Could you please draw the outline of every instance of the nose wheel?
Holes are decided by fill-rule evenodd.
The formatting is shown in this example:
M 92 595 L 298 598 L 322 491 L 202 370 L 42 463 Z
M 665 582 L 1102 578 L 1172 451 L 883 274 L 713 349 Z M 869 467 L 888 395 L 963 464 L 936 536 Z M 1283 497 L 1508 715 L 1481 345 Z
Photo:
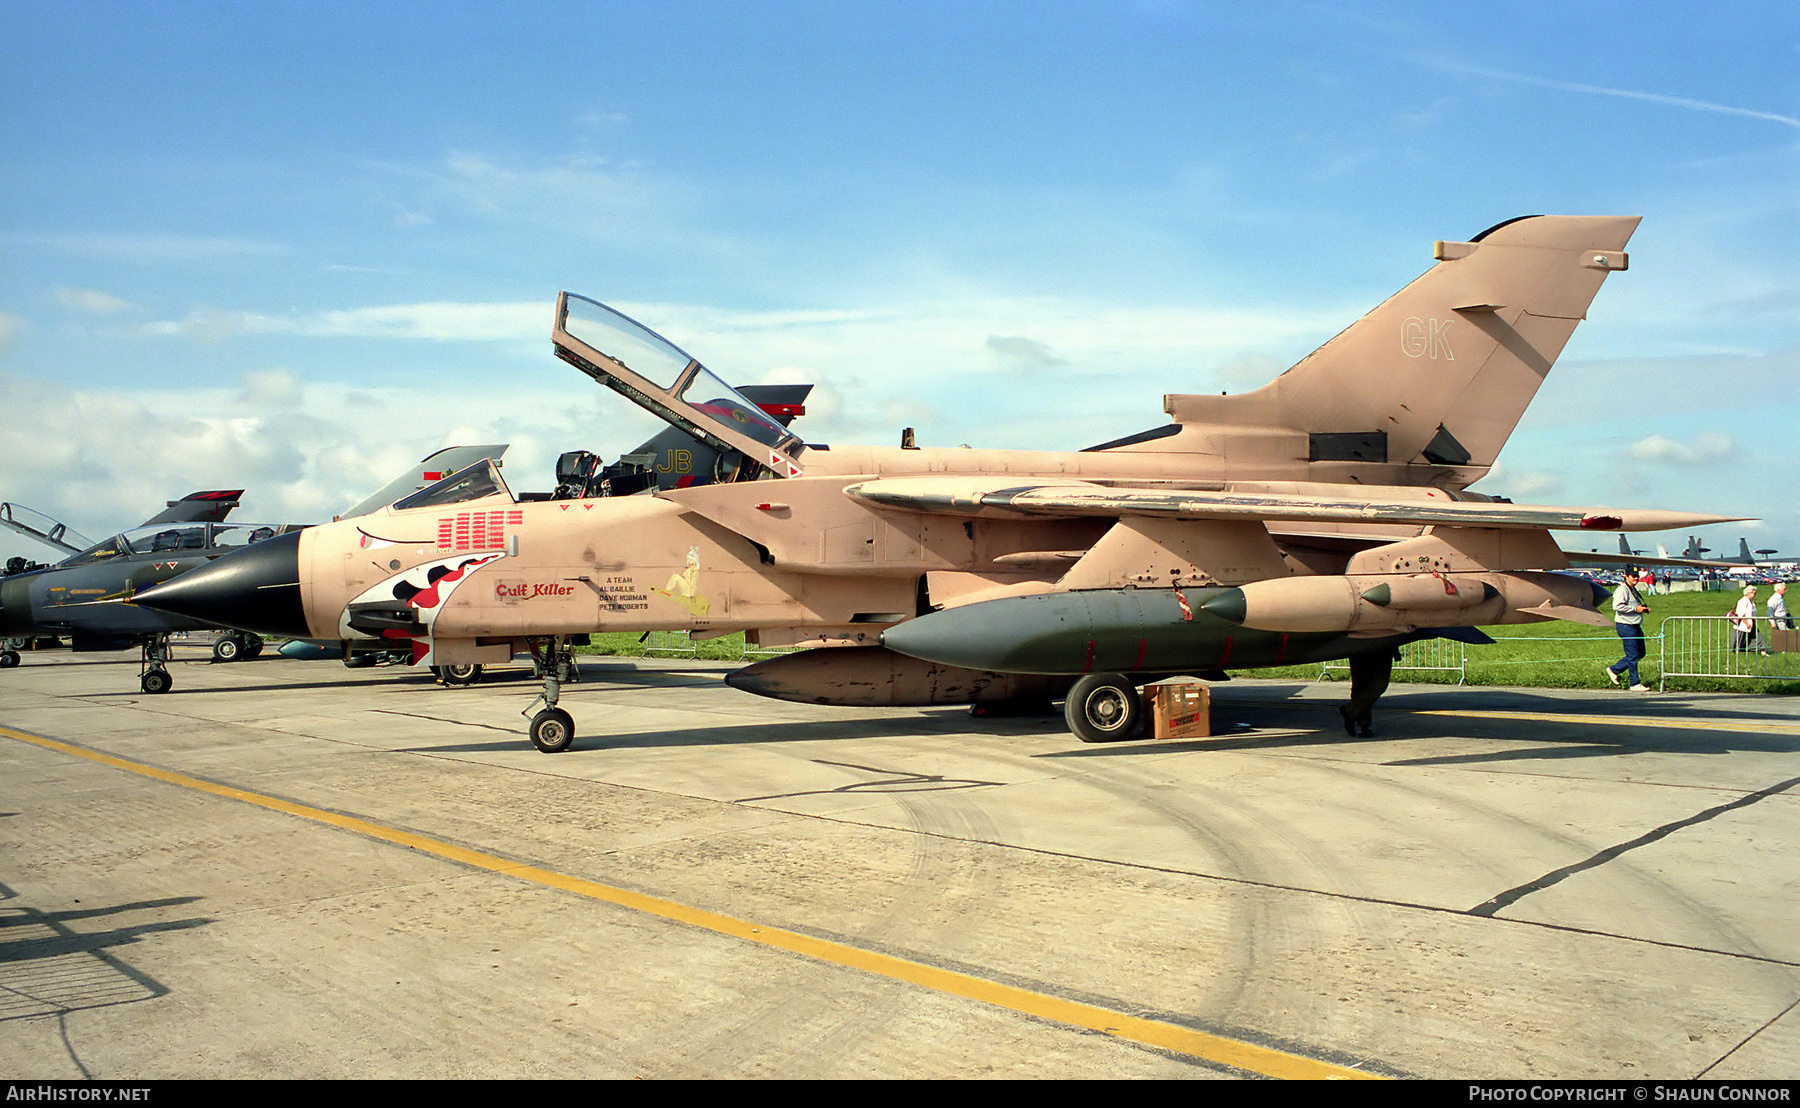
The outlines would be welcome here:
M 546 640 L 529 640 L 529 645 L 536 675 L 544 681 L 544 691 L 522 714 L 531 715 L 532 709 L 542 703 L 542 710 L 531 716 L 529 736 L 534 746 L 542 753 L 558 753 L 568 749 L 575 736 L 573 720 L 569 713 L 557 707 L 561 685 L 579 680 L 579 672 L 565 639 L 557 635 Z
M 140 687 L 145 694 L 158 694 L 166 692 L 172 687 L 172 679 L 167 669 L 167 664 L 170 654 L 167 635 L 155 635 L 143 641 L 142 648 Z
M 573 741 L 574 729 L 572 718 L 567 712 L 559 708 L 546 708 L 533 717 L 529 732 L 531 740 L 539 751 L 545 753 L 557 753 L 566 750 Z

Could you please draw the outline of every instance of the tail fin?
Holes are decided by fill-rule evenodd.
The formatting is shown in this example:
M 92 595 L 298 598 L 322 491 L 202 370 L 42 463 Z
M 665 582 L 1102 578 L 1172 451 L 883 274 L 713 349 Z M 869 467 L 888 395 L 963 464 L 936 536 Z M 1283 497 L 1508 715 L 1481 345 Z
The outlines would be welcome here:
M 1747 538 L 1740 537 L 1740 557 L 1744 564 L 1751 565 L 1756 564 L 1756 560 L 1753 556 L 1747 544 Z
M 1629 547 L 1626 535 L 1622 534 L 1619 537 L 1619 545 L 1621 554 L 1628 557 L 1635 556 L 1638 552 L 1633 550 Z
M 168 501 L 166 509 L 147 519 L 142 526 L 171 523 L 220 522 L 239 504 L 244 489 L 194 492 L 177 501 Z
M 1437 242 L 1434 267 L 1262 389 L 1233 396 L 1171 395 L 1164 404 L 1184 432 L 1181 440 L 1143 444 L 1152 449 L 1189 449 L 1223 453 L 1232 475 L 1464 487 L 1486 473 L 1609 273 L 1628 266 L 1623 247 L 1640 221 L 1638 217 L 1530 216 L 1502 223 L 1467 242 Z

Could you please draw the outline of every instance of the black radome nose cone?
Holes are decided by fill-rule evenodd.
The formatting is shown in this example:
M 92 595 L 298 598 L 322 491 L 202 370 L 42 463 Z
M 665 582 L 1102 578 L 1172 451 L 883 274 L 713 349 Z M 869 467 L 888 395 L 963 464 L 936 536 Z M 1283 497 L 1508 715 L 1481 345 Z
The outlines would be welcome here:
M 0 580 L 0 635 L 10 636 L 30 633 L 31 629 L 29 595 L 29 580 Z
M 309 636 L 299 578 L 298 547 L 302 532 L 297 531 L 270 538 L 225 555 L 165 583 L 137 593 L 132 602 L 147 608 L 185 616 L 208 623 L 274 637 L 304 638 Z

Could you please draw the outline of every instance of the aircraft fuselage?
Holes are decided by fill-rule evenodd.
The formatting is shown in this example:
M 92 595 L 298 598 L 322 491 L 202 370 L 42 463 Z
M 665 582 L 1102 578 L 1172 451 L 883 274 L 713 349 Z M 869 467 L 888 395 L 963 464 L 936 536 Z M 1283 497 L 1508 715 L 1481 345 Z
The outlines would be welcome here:
M 0 637 L 39 635 L 71 636 L 80 647 L 91 641 L 99 648 L 115 649 L 152 635 L 203 629 L 211 626 L 186 617 L 142 608 L 126 602 L 134 593 L 208 563 L 209 557 L 199 554 L 131 562 L 117 562 L 71 567 L 52 567 L 0 579 Z

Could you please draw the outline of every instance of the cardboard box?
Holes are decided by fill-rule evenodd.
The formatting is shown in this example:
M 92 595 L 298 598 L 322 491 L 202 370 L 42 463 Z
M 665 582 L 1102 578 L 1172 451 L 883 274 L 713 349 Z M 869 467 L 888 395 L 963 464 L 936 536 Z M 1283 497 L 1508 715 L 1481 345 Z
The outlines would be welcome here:
M 1204 681 L 1176 680 L 1149 685 L 1145 690 L 1150 702 L 1152 735 L 1156 738 L 1210 737 L 1210 688 Z

